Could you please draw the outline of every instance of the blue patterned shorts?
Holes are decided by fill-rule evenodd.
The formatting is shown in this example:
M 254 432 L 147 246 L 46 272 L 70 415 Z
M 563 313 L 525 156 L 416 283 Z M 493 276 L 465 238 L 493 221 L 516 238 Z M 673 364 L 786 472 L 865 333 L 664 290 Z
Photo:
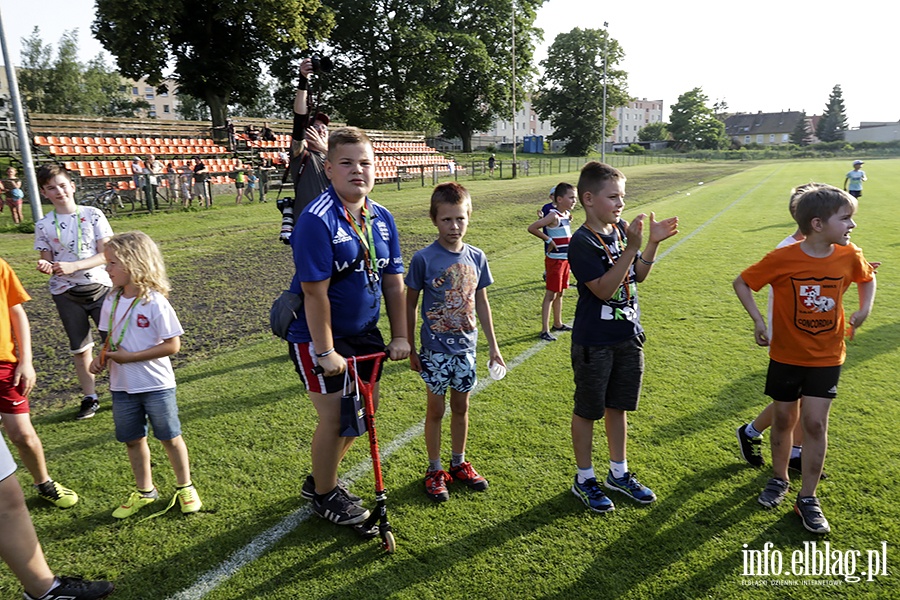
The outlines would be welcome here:
M 476 367 L 476 357 L 474 352 L 462 354 L 450 354 L 435 352 L 423 348 L 419 353 L 419 357 L 422 367 L 421 376 L 432 393 L 439 396 L 445 395 L 449 387 L 459 392 L 470 392 L 477 382 Z

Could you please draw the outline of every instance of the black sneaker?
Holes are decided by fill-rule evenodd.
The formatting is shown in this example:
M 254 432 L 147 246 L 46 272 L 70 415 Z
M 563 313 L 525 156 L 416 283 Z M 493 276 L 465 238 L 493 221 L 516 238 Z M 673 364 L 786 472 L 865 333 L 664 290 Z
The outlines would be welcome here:
M 567 324 L 563 323 L 562 325 L 558 327 L 556 326 L 552 326 L 552 331 L 557 332 L 567 332 L 572 331 L 572 327 Z
M 829 533 L 831 530 L 829 523 L 822 512 L 818 498 L 814 496 L 809 496 L 805 497 L 798 497 L 793 509 L 801 518 L 804 526 L 808 531 L 819 534 Z
M 91 418 L 95 415 L 99 408 L 99 403 L 98 399 L 87 396 L 85 396 L 81 403 L 80 409 L 76 417 L 77 420 L 83 420 Z
M 802 475 L 802 453 L 799 457 L 790 458 L 788 466 L 789 470 L 794 471 Z M 820 480 L 824 480 L 828 478 L 827 473 L 823 470 L 820 476 Z
M 307 500 L 313 500 L 315 493 L 315 485 L 313 476 L 308 474 L 301 488 L 301 497 Z M 354 494 L 350 492 L 346 482 L 338 478 L 337 482 L 337 486 L 352 503 L 359 505 L 362 503 L 362 499 Z
M 548 332 L 546 331 L 540 334 L 539 338 L 544 341 L 550 342 L 557 341 L 557 338 Z
M 761 447 L 762 443 L 762 437 L 760 436 L 753 438 L 749 437 L 745 430 L 747 424 L 743 424 L 737 430 L 737 436 L 742 457 L 746 462 L 755 467 L 761 467 L 764 463 Z
M 99 600 L 108 596 L 114 591 L 115 585 L 108 581 L 91 581 L 73 577 L 57 577 L 60 585 L 41 597 L 33 597 L 26 592 L 22 593 L 25 600 Z
M 762 505 L 768 508 L 773 508 L 779 505 L 783 500 L 789 488 L 789 482 L 776 478 L 770 478 L 764 489 L 758 498 L 758 502 Z
M 320 517 L 328 520 L 338 525 L 354 525 L 365 521 L 370 514 L 368 510 L 351 502 L 337 486 L 330 492 L 322 496 L 316 496 L 313 500 L 313 511 Z

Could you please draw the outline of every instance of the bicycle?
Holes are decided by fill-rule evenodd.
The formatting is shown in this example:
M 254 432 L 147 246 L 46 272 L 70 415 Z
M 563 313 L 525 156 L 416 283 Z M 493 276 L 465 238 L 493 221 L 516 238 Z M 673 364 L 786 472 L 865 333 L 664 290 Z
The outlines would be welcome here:
M 115 188 L 111 188 L 92 194 L 86 195 L 79 204 L 86 206 L 92 206 L 101 210 L 109 217 L 114 217 L 121 213 L 134 212 L 134 200 L 128 197 L 120 195 Z

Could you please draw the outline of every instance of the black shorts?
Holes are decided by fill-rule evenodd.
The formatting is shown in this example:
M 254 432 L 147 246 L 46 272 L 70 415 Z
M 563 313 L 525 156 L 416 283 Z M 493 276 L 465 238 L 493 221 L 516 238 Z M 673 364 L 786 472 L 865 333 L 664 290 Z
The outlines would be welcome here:
M 327 377 L 313 371 L 318 364 L 316 350 L 310 342 L 302 343 L 289 343 L 289 355 L 301 380 L 308 391 L 324 394 L 334 393 L 342 390 L 344 386 L 344 374 Z M 353 356 L 360 356 L 384 352 L 386 348 L 381 332 L 376 328 L 360 335 L 336 339 L 334 341 L 335 352 L 348 359 Z M 365 381 L 369 381 L 372 375 L 374 362 L 369 361 L 358 364 L 358 374 Z M 383 361 L 376 376 L 376 381 L 380 380 L 383 371 L 384 363 Z
M 637 410 L 641 390 L 644 365 L 643 344 L 646 337 L 642 334 L 629 340 L 608 346 L 583 346 L 573 343 L 571 350 L 571 359 L 574 375 L 575 386 L 574 401 L 574 414 L 585 419 L 598 420 L 604 416 L 605 408 L 610 408 L 627 411 Z
M 245 184 L 241 182 L 236 182 L 235 184 L 235 188 L 238 189 L 243 189 L 245 186 Z
M 848 193 L 852 196 L 858 199 L 862 196 L 862 190 L 849 190 Z
M 837 396 L 837 387 L 842 366 L 820 367 L 814 367 L 790 365 L 770 360 L 766 379 L 765 394 L 775 401 L 784 402 L 795 402 L 802 396 L 818 397 L 832 399 Z

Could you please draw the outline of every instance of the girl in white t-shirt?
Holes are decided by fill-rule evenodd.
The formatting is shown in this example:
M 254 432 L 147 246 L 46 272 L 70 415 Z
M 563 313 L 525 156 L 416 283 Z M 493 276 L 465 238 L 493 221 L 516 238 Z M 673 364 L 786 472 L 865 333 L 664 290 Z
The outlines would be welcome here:
M 115 518 L 127 518 L 160 496 L 152 481 L 149 446 L 147 442 L 148 419 L 155 437 L 163 444 L 176 478 L 176 492 L 165 511 L 172 507 L 177 499 L 183 513 L 195 513 L 203 506 L 191 480 L 187 448 L 182 438 L 176 402 L 176 384 L 169 356 L 179 351 L 183 329 L 167 297 L 170 287 L 160 249 L 145 233 L 133 231 L 111 237 L 104 249 L 113 290 L 108 294 L 101 311 L 100 329 L 107 333 L 106 346 L 91 365 L 91 372 L 97 374 L 109 365 L 116 439 L 125 444 L 138 489 L 112 513 Z

